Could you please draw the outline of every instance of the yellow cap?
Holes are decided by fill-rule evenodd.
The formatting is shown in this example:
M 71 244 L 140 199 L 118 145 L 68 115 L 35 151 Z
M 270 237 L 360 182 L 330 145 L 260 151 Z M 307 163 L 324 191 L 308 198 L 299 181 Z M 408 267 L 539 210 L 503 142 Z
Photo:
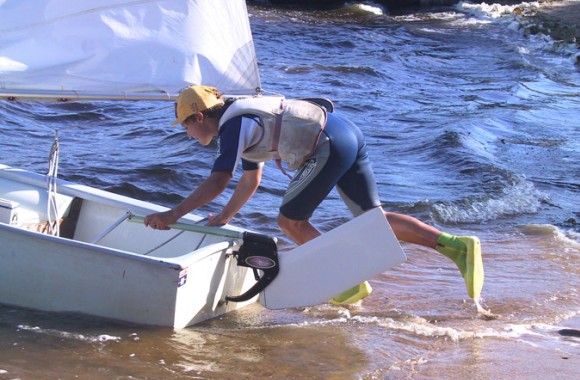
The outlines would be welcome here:
M 198 112 L 201 112 L 220 104 L 224 104 L 223 99 L 222 101 L 216 87 L 195 85 L 194 86 L 190 86 L 181 91 L 176 101 L 175 107 L 176 117 L 175 121 L 170 125 L 173 126 L 180 124 L 190 116 Z

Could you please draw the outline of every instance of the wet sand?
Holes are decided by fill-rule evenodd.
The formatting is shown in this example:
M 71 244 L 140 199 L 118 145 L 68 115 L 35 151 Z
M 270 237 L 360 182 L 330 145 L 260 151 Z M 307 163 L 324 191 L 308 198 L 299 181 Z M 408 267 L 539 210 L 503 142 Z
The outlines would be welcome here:
M 499 340 L 491 341 L 472 342 L 469 347 L 458 346 L 455 350 L 447 350 L 441 354 L 454 357 L 458 365 L 449 367 L 445 371 L 445 378 L 466 379 L 536 379 L 542 377 L 546 379 L 575 379 L 578 373 L 578 365 L 580 357 L 574 353 L 562 351 L 558 352 L 515 341 Z M 445 359 L 434 357 L 429 361 L 423 364 L 417 378 L 440 378 L 441 374 L 440 362 Z

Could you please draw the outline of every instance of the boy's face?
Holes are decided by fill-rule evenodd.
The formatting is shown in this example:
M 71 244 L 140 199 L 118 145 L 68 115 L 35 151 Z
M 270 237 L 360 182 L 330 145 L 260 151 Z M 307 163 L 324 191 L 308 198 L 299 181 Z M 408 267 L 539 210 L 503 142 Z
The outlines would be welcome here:
M 206 146 L 210 144 L 213 137 L 217 136 L 217 133 L 214 133 L 214 130 L 208 121 L 200 111 L 193 118 L 191 117 L 181 124 L 186 130 L 186 133 L 189 138 L 195 139 L 202 145 Z

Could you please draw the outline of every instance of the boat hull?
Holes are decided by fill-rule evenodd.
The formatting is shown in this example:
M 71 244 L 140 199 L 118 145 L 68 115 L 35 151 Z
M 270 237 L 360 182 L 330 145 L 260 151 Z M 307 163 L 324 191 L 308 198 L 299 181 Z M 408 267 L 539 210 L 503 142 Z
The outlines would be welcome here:
M 100 317 L 140 324 L 181 328 L 212 318 L 254 302 L 256 298 L 243 303 L 225 303 L 225 296 L 243 293 L 255 282 L 251 271 L 243 267 L 238 267 L 231 255 L 241 243 L 235 239 L 183 231 L 152 231 L 141 224 L 122 222 L 105 235 L 101 234 L 128 211 L 142 214 L 161 210 L 158 206 L 90 188 L 61 181 L 58 188 L 62 203 L 68 199 L 83 199 L 71 239 L 30 230 L 24 225 L 0 224 L 0 303 L 48 311 L 83 313 Z M 17 203 L 22 214 L 34 214 L 41 224 L 44 217 L 43 189 L 39 186 L 44 180 L 44 176 L 0 166 L 0 197 Z

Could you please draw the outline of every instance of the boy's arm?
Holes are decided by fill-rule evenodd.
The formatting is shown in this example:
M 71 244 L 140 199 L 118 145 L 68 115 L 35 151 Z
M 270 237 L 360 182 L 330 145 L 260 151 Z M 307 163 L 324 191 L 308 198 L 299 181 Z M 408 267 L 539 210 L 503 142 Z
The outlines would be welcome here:
M 257 189 L 261 181 L 263 168 L 259 166 L 257 169 L 249 170 L 244 170 L 243 174 L 240 179 L 232 197 L 222 211 L 216 215 L 210 215 L 209 222 L 206 224 L 210 226 L 222 225 L 230 222 L 237 213 L 243 206 L 253 195 Z

